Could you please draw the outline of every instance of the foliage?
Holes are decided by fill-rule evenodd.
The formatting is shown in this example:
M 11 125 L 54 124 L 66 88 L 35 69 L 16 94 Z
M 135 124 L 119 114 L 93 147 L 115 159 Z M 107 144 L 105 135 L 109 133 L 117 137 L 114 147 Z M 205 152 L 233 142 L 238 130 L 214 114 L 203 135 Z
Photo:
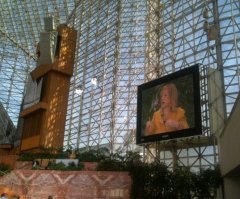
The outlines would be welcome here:
M 79 170 L 83 170 L 84 166 L 84 165 L 80 163 L 80 164 L 77 165 L 73 162 L 69 163 L 67 167 L 64 163 L 60 162 L 61 163 L 53 163 L 55 162 L 51 163 L 48 167 L 48 169 L 53 170 L 69 171 Z
M 140 163 L 138 162 L 141 162 L 142 158 L 140 154 L 138 153 L 140 152 L 127 151 L 125 155 L 125 157 L 124 161 L 127 162 L 128 165 Z
M 102 160 L 104 160 L 108 157 L 109 157 L 110 154 L 108 149 L 106 148 L 101 148 L 97 150 L 93 149 L 83 150 L 77 150 L 76 153 L 76 157 L 80 160 L 78 161 L 85 162 L 98 162 Z
M 203 199 L 210 199 L 222 182 L 221 183 L 221 178 L 220 171 L 218 167 L 211 169 L 202 170 L 198 173 L 192 172 L 189 167 L 181 166 L 176 166 L 171 170 L 164 164 L 157 161 L 148 164 L 142 161 L 139 153 L 135 152 L 128 152 L 124 155 L 118 154 L 112 154 L 107 158 L 99 162 L 97 170 L 104 171 L 128 171 L 132 179 L 131 196 L 132 199 L 138 198 L 139 199 L 179 199 L 177 198 L 186 199 L 200 198 Z
M 36 159 L 36 154 L 35 154 L 31 152 L 27 152 L 23 153 L 19 156 L 18 161 L 34 161 L 32 160 Z
M 201 170 L 197 175 L 196 173 L 193 179 L 194 183 L 194 191 L 195 197 L 201 198 L 202 199 L 206 199 L 210 198 L 214 195 L 215 195 L 216 190 L 222 183 L 222 178 L 221 178 L 219 166 L 217 166 L 213 169 L 211 169 Z
M 124 166 L 122 162 L 110 159 L 106 159 L 108 160 L 100 161 L 99 163 L 96 169 L 96 170 L 101 171 L 124 171 Z
M 84 167 L 83 163 L 79 163 L 77 166 L 73 161 L 71 164 L 70 162 L 66 168 L 68 170 L 83 170 L 84 168 Z
M 152 164 L 142 163 L 132 164 L 132 165 L 129 170 L 132 180 L 131 198 L 146 199 L 144 198 L 158 199 L 165 198 L 163 199 L 173 198 L 173 190 L 171 187 L 171 183 L 172 173 L 168 170 L 167 166 L 161 163 L 156 162 L 150 163 Z
M 176 166 L 171 170 L 164 164 L 157 161 L 150 163 L 143 162 L 141 155 L 137 152 L 129 151 L 125 153 L 117 152 L 111 154 L 107 148 L 103 148 L 98 150 L 93 149 L 83 150 L 75 150 L 76 156 L 80 162 L 98 162 L 97 171 L 127 171 L 132 179 L 131 198 L 146 199 L 191 199 L 196 198 L 207 199 L 212 198 L 216 194 L 216 190 L 222 182 L 220 171 L 218 167 L 210 169 L 202 170 L 198 173 L 194 173 L 188 167 L 180 166 Z M 68 158 L 68 153 L 74 149 L 69 149 L 65 151 L 58 151 L 50 149 L 41 150 L 41 153 L 23 153 L 19 159 L 31 161 L 38 158 Z M 66 166 L 62 163 L 51 163 L 48 167 L 48 169 L 57 170 L 82 170 L 85 166 L 82 164 L 76 165 L 72 163 Z
M 149 172 L 147 175 L 147 183 L 146 183 L 144 188 L 148 196 L 149 196 L 153 199 L 164 198 L 172 198 L 172 193 L 173 191 L 171 187 L 171 180 L 168 180 L 172 178 L 172 173 L 168 170 L 167 166 L 161 163 L 157 162 L 153 162 L 148 166 L 149 168 Z
M 68 158 L 68 153 L 61 148 L 55 149 L 57 148 L 42 148 L 37 152 L 26 152 L 19 155 L 18 161 L 34 161 L 36 159 L 55 159 L 59 158 L 63 159 Z
M 189 167 L 182 167 L 176 166 L 172 171 L 168 169 L 166 165 L 158 162 L 154 162 L 150 164 L 145 163 L 132 165 L 131 169 L 129 170 L 132 180 L 131 198 L 146 199 L 179 199 L 177 198 L 186 199 L 191 199 L 195 198 L 208 199 L 212 198 L 216 193 L 216 189 L 220 186 L 221 182 L 221 176 L 218 167 L 211 169 L 203 170 L 198 173 L 191 172 Z
M 122 155 L 119 153 L 113 153 L 115 154 L 110 153 L 108 157 L 106 155 L 105 158 L 100 161 L 96 169 L 96 170 L 101 171 L 128 171 L 132 164 L 141 162 L 141 157 L 139 153 L 130 151 L 129 152 L 125 152 L 127 153 Z
M 97 151 L 92 150 L 90 151 L 86 151 L 82 153 L 77 154 L 77 158 L 81 161 L 91 162 L 95 162 L 99 161 L 99 159 L 97 155 Z
M 180 196 L 185 199 L 189 199 L 191 198 L 191 194 L 193 190 L 194 185 L 193 182 L 193 178 L 195 177 L 194 173 L 191 172 L 189 167 L 184 167 L 176 166 L 172 172 L 171 181 L 172 181 L 171 183 L 173 191 L 173 198 L 178 198 L 176 197 Z
M 142 199 L 149 198 L 153 199 L 166 198 L 172 199 L 175 193 L 173 186 L 173 173 L 168 169 L 166 165 L 158 162 L 154 162 L 150 164 L 143 162 L 140 154 L 137 152 L 128 151 L 125 155 L 117 154 L 111 154 L 109 158 L 99 162 L 97 170 L 104 171 L 128 171 L 132 179 L 131 198 L 135 198 Z
M 132 164 L 127 168 L 129 168 L 129 172 L 132 179 L 131 193 L 131 198 L 135 198 L 142 199 L 147 198 L 148 194 L 146 192 L 145 185 L 147 184 L 149 177 L 149 168 L 147 163 L 141 162 L 137 164 Z
M 66 167 L 64 163 L 60 162 L 61 163 L 52 163 L 48 165 L 48 169 L 51 170 L 65 170 L 65 166 Z
M 76 158 L 80 160 L 78 161 L 85 162 L 99 162 L 100 160 L 104 160 L 110 156 L 109 150 L 106 148 L 101 148 L 97 150 L 93 149 L 83 150 L 78 150 L 74 149 L 71 147 L 67 148 L 69 149 L 64 150 L 61 148 L 55 149 L 57 148 L 41 148 L 39 151 L 35 152 L 27 152 L 20 154 L 18 161 L 33 161 L 36 159 L 68 159 L 72 151 L 74 151 L 76 154 Z
M 9 165 L 2 163 L 0 163 L 0 176 L 2 176 L 10 172 L 11 170 Z

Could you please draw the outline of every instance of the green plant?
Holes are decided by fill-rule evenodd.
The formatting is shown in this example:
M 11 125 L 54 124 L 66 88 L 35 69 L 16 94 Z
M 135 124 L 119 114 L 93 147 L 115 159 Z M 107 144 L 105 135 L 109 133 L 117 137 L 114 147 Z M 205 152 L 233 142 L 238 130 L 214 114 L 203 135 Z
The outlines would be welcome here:
M 190 168 L 182 166 L 183 167 L 178 166 L 174 167 L 171 171 L 167 166 L 163 164 L 158 162 L 154 162 L 150 164 L 137 162 L 136 164 L 131 164 L 131 167 L 129 167 L 129 172 L 132 179 L 131 198 L 134 199 L 136 198 L 141 199 L 176 199 L 180 198 L 183 199 L 192 199 L 194 198 L 209 199 L 214 197 L 216 189 L 220 186 L 221 182 L 221 177 L 220 172 L 218 167 L 211 169 L 202 170 L 201 172 L 197 173 L 190 171 Z
M 198 173 L 192 172 L 189 167 L 181 166 L 176 165 L 171 171 L 165 164 L 156 161 L 149 164 L 142 161 L 141 155 L 137 152 L 129 151 L 125 153 L 118 152 L 114 153 L 110 153 L 108 149 L 104 148 L 97 150 L 93 149 L 87 150 L 77 150 L 76 155 L 80 162 L 99 162 L 96 170 L 101 171 L 128 171 L 132 179 L 131 196 L 132 199 L 190 199 L 196 198 L 209 199 L 216 195 L 216 190 L 222 182 L 220 171 L 218 165 L 214 168 L 202 170 Z M 33 160 L 39 158 L 54 158 L 62 157 L 60 158 L 68 157 L 68 150 L 59 152 L 51 155 L 51 150 L 42 150 L 41 153 L 36 154 L 30 153 L 21 154 L 21 159 L 28 160 Z M 82 170 L 85 166 L 81 163 L 78 166 L 71 162 L 67 167 L 62 163 L 51 163 L 48 167 L 48 169 L 65 171 L 66 170 Z
M 62 162 L 58 163 L 53 162 L 49 164 L 47 168 L 50 170 L 58 170 L 65 171 L 69 170 L 70 171 L 83 170 L 84 166 L 82 163 L 79 163 L 77 166 L 74 162 L 70 162 L 67 166 L 63 163 Z
M 157 199 L 161 198 L 168 199 L 172 199 L 173 197 L 173 190 L 171 185 L 172 173 L 168 170 L 167 166 L 163 164 L 156 161 L 150 164 L 146 163 L 136 162 L 132 164 L 129 168 L 129 172 L 132 179 L 131 198 L 146 199 L 150 198 L 153 199 Z
M 99 161 L 98 157 L 97 156 L 96 151 L 90 150 L 92 151 L 86 151 L 77 155 L 77 158 L 82 162 L 95 162 Z
M 0 176 L 2 176 L 10 172 L 11 170 L 10 166 L 6 164 L 2 163 L 0 163 Z
M 37 159 L 55 159 L 59 158 L 64 159 L 68 158 L 68 154 L 67 151 L 63 151 L 63 149 L 61 148 L 43 148 L 43 147 L 37 152 L 25 152 L 19 155 L 18 161 L 33 161 Z
M 126 152 L 126 154 L 122 154 L 119 152 L 113 153 L 109 153 L 107 157 L 106 154 L 103 159 L 101 159 L 96 169 L 96 170 L 103 171 L 128 171 L 129 169 L 133 163 L 137 163 L 141 161 L 141 156 L 136 152 L 128 151 L 130 152 Z
M 173 193 L 173 189 L 171 187 L 171 182 L 172 174 L 171 172 L 166 165 L 157 161 L 148 165 L 149 169 L 149 173 L 147 175 L 147 182 L 144 187 L 146 192 L 148 196 L 149 197 L 153 199 L 163 198 L 165 199 L 170 198 L 168 199 L 172 198 Z
M 112 159 L 109 158 L 99 162 L 97 167 L 96 170 L 99 171 L 124 171 L 126 170 L 125 167 L 124 163 L 116 160 Z
M 175 166 L 172 172 L 172 180 L 171 185 L 174 191 L 173 192 L 173 197 L 175 198 L 179 197 L 181 198 L 188 199 L 192 198 L 192 194 L 194 190 L 194 184 L 193 179 L 195 175 L 193 172 L 191 172 L 189 167 Z
M 149 177 L 149 166 L 148 164 L 143 162 L 138 162 L 140 163 L 133 163 L 128 165 L 129 174 L 131 177 L 132 181 L 131 190 L 130 194 L 132 199 L 136 198 L 139 199 L 143 199 L 148 197 L 145 187 L 148 181 Z
M 97 150 L 93 149 L 85 150 L 80 150 L 76 151 L 76 157 L 80 160 L 78 161 L 85 162 L 99 162 L 99 161 L 107 159 L 110 155 L 110 154 L 107 148 L 101 148 Z
M 66 170 L 66 168 L 65 164 L 61 162 L 59 163 L 53 163 L 55 162 L 51 163 L 48 165 L 48 169 L 53 170 Z
M 77 166 L 74 162 L 71 162 L 71 164 L 70 162 L 66 168 L 66 170 L 83 170 L 84 168 L 84 167 L 83 163 L 79 163 Z
M 214 195 L 216 195 L 216 189 L 222 184 L 222 180 L 219 167 L 218 164 L 216 167 L 212 169 L 208 168 L 209 169 L 202 170 L 198 173 L 194 175 L 193 181 L 194 185 L 194 196 L 199 198 L 204 199 L 213 198 Z
M 55 159 L 68 159 L 69 155 L 67 151 L 62 151 L 61 153 L 57 153 L 55 156 Z
M 24 153 L 23 153 L 19 156 L 18 161 L 34 161 L 35 158 L 36 160 L 36 154 L 31 152 L 26 152 Z

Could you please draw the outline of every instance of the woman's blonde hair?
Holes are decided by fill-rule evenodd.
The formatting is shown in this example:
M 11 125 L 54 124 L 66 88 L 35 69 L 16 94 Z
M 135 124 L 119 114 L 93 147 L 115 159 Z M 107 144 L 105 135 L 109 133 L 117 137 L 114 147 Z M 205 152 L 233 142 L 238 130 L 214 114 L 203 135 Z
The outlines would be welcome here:
M 167 83 L 169 84 L 164 85 L 162 91 L 161 89 L 160 97 L 162 94 L 163 90 L 165 90 L 166 89 L 170 97 L 170 105 L 171 103 L 170 107 L 172 111 L 176 111 L 175 110 L 178 105 L 178 92 L 176 87 L 175 84 L 171 83 Z

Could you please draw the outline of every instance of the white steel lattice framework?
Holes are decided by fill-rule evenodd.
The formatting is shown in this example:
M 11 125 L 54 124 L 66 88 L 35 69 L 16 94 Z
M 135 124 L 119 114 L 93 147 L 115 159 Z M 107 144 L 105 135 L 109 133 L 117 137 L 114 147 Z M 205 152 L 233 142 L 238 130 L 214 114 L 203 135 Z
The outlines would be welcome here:
M 219 70 L 221 74 L 225 112 L 225 118 L 229 115 L 239 91 L 240 83 L 240 0 L 162 0 L 128 0 L 110 1 L 94 0 L 69 1 L 59 0 L 51 1 L 44 0 L 40 1 L 0 1 L 0 8 L 0 63 L 0 101 L 16 126 L 27 75 L 35 66 L 35 45 L 39 39 L 39 34 L 43 27 L 43 18 L 48 15 L 53 15 L 58 23 L 66 23 L 78 30 L 78 37 L 74 73 L 71 83 L 64 144 L 66 147 L 70 145 L 79 148 L 85 148 L 107 146 L 113 151 L 118 149 L 127 150 L 134 149 L 136 122 L 137 85 L 162 76 L 166 75 L 197 63 L 201 64 L 201 82 L 202 116 L 204 128 L 204 136 L 195 138 L 178 140 L 174 147 L 170 142 L 160 143 L 145 147 L 146 153 L 158 157 L 170 167 L 177 161 L 181 165 L 187 165 L 197 169 L 201 166 L 214 165 L 217 161 L 217 150 L 210 127 L 209 119 L 206 70 L 210 67 Z M 76 89 L 82 89 L 82 94 L 75 93 Z M 92 77 L 97 81 L 97 85 L 91 83 Z

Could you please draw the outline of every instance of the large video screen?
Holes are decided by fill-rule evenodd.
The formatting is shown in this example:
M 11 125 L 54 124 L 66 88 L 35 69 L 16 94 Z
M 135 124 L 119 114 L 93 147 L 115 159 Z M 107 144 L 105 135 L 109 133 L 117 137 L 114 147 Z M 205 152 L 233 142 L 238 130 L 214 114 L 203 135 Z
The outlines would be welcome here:
M 202 134 L 201 110 L 200 101 L 199 64 L 194 65 L 176 72 L 143 84 L 138 86 L 137 117 L 137 137 L 136 142 L 139 144 L 159 141 Z

